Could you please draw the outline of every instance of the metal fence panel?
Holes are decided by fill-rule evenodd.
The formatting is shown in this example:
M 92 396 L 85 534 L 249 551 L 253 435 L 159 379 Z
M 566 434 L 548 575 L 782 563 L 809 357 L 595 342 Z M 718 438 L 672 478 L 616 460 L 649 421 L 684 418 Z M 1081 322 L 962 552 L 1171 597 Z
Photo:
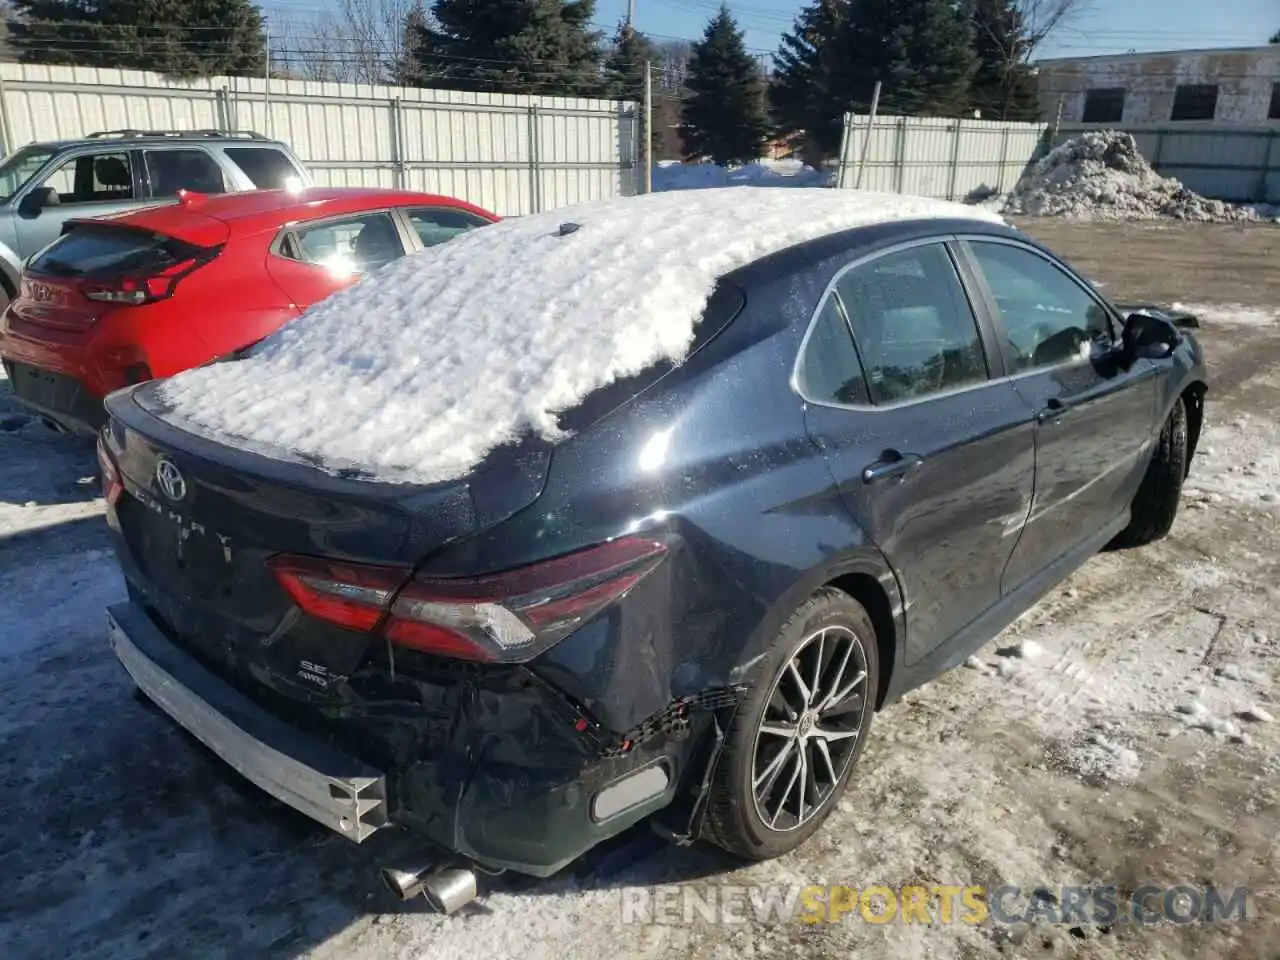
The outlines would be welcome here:
M 71 139 L 104 129 L 250 129 L 288 142 L 321 184 L 399 187 L 457 196 L 507 216 L 636 192 L 639 166 L 636 132 L 638 115 L 634 104 L 590 99 L 468 93 L 375 85 L 254 78 L 216 78 L 177 83 L 147 72 L 12 64 L 0 64 L 0 131 L 7 152 L 34 140 Z
M 868 139 L 866 115 L 847 116 L 848 129 L 838 182 L 848 189 L 856 185 L 864 140 L 868 141 L 861 187 L 961 201 L 975 192 L 1004 193 L 1011 189 L 1029 166 L 1049 149 L 1051 136 L 1046 124 L 919 117 L 878 117 Z M 1160 174 L 1178 179 L 1200 195 L 1232 201 L 1280 203 L 1280 128 L 1185 124 L 1175 128 L 1128 126 L 1141 152 Z M 1055 145 L 1093 128 L 1075 124 L 1060 126 Z

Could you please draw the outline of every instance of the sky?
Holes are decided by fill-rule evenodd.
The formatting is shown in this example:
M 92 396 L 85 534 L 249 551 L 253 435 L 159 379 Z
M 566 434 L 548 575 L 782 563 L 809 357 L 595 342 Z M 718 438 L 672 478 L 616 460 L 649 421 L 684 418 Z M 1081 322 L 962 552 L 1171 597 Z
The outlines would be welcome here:
M 1061 28 L 1040 51 L 1039 56 L 1082 56 L 1139 51 L 1262 45 L 1280 28 L 1280 0 L 1081 0 L 1072 21 Z M 634 0 L 637 29 L 659 38 L 696 38 L 719 7 L 719 0 Z M 780 36 L 790 27 L 803 0 L 731 0 L 728 6 L 746 32 L 746 43 L 753 53 L 768 54 L 776 50 Z M 334 0 L 266 0 L 267 13 L 301 17 L 326 9 Z M 597 0 L 595 23 L 609 34 L 626 15 L 628 0 Z

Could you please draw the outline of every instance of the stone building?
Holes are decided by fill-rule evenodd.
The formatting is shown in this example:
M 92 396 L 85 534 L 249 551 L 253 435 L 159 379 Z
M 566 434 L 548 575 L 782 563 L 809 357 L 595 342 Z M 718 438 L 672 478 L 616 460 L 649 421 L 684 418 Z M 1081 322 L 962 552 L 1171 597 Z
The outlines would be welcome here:
M 1280 128 L 1280 43 L 1264 47 L 1113 55 L 1042 60 L 1038 64 L 1042 117 L 1052 123 L 1061 105 L 1063 123 L 1153 125 L 1198 121 L 1197 127 L 1212 124 L 1243 126 L 1276 124 Z

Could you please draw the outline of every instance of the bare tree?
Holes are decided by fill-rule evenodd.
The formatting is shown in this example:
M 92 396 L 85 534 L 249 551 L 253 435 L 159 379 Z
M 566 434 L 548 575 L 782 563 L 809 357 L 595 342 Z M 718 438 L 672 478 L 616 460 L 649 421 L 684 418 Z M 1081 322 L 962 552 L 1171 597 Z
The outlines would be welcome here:
M 656 43 L 659 59 L 654 66 L 655 82 L 660 89 L 673 90 L 677 91 L 683 89 L 686 81 L 689 61 L 692 54 L 691 42 L 683 40 L 668 39 Z
M 1025 62 L 1052 35 L 1059 30 L 1069 28 L 1074 21 L 1088 14 L 1093 6 L 1093 0 L 1016 0 L 1014 5 L 1020 19 L 1025 40 L 1024 48 L 1020 51 Z
M 406 24 L 415 10 L 419 18 L 425 15 L 421 0 L 337 0 L 332 11 L 307 18 L 272 19 L 272 62 L 291 75 L 314 80 L 338 80 L 361 83 L 389 83 L 402 71 L 406 52 L 412 47 L 413 38 L 406 36 Z

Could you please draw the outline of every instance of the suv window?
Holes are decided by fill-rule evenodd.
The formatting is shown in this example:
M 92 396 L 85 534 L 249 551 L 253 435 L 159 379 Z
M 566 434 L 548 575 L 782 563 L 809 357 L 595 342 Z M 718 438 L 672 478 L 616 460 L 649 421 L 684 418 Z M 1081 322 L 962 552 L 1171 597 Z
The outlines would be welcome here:
M 10 200 L 26 182 L 33 175 L 54 156 L 55 151 L 45 147 L 29 146 L 21 149 L 7 157 L 0 164 L 0 200 Z
M 248 178 L 256 189 L 278 189 L 290 186 L 291 180 L 300 181 L 299 172 L 283 151 L 268 147 L 225 147 L 223 152 Z
M 405 210 L 410 223 L 425 247 L 433 246 L 444 242 L 461 233 L 479 226 L 487 225 L 490 221 L 462 210 L 446 208 L 418 208 Z
M 889 403 L 920 398 L 988 379 L 988 371 L 976 319 L 951 258 L 942 244 L 933 243 L 886 255 L 853 268 L 839 278 L 835 289 L 852 327 L 873 403 Z
M 390 214 L 380 211 L 295 228 L 282 248 L 283 256 L 323 267 L 339 275 L 365 274 L 403 256 L 405 252 L 399 233 Z
M 122 201 L 136 199 L 131 153 L 125 151 L 79 155 L 69 159 L 54 169 L 44 181 L 43 186 L 51 187 L 58 192 L 60 205 L 99 202 Z
M 1094 342 L 1109 342 L 1113 335 L 1108 312 L 1085 287 L 1044 257 L 1026 248 L 984 241 L 970 241 L 969 246 L 996 301 L 1000 320 L 1015 356 L 1014 372 L 1088 358 Z
M 847 405 L 868 403 L 870 398 L 866 381 L 849 326 L 838 297 L 833 294 L 825 298 L 809 334 L 799 371 L 798 382 L 802 396 L 816 402 L 830 402 Z
M 219 194 L 227 191 L 222 171 L 214 159 L 205 151 L 198 149 L 165 149 L 145 151 L 145 163 L 151 187 L 151 194 L 155 197 L 166 197 L 176 195 L 179 190 L 184 189 L 206 194 Z

